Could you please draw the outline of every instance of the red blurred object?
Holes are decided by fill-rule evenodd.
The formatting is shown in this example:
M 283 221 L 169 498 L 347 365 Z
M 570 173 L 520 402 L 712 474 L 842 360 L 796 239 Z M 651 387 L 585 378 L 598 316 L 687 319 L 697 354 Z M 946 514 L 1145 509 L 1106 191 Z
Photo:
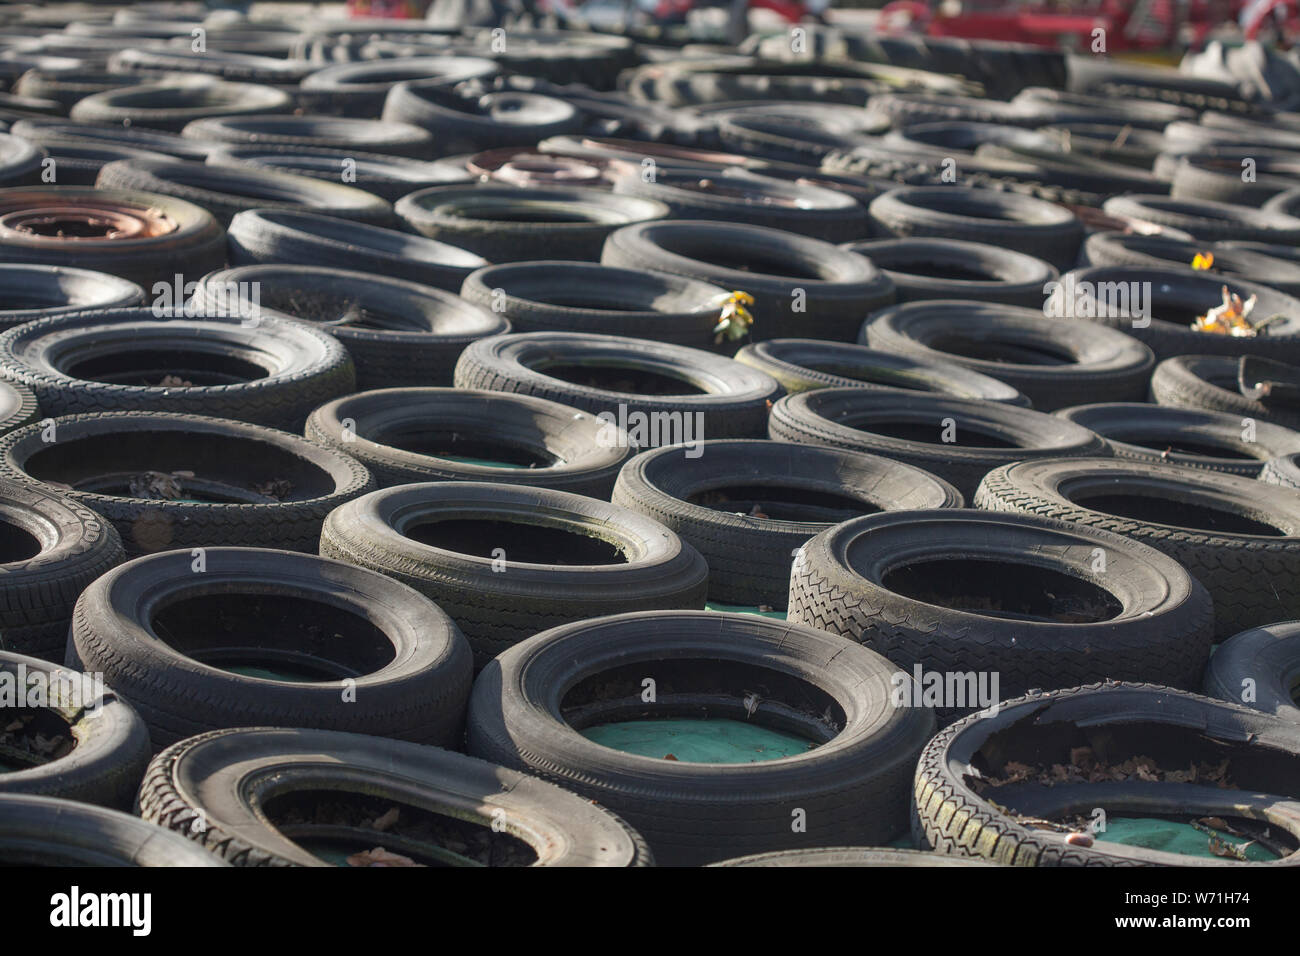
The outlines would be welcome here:
M 1297 18 L 1297 0 L 1091 0 L 1081 3 L 1017 3 L 1004 0 L 966 0 L 953 5 L 952 11 L 917 0 L 895 0 L 880 9 L 879 30 L 888 33 L 911 31 L 936 36 L 999 40 L 1055 47 L 1064 45 L 1086 51 L 1092 49 L 1097 29 L 1103 31 L 1105 52 L 1155 51 L 1181 47 L 1199 48 L 1215 28 L 1236 20 L 1250 39 L 1265 25 L 1294 25 Z
M 346 9 L 349 17 L 360 18 L 409 19 L 423 19 L 432 0 L 347 0 Z

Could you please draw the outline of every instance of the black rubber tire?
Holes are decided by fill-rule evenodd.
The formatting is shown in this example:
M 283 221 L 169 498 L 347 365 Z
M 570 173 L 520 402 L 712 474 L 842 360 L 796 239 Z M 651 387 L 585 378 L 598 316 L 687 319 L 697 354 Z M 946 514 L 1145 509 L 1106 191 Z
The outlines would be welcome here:
M 42 147 L 49 159 L 49 179 L 52 184 L 86 187 L 93 187 L 102 167 L 112 162 L 128 160 L 136 161 L 166 159 L 166 154 L 111 145 L 90 143 L 90 141 L 76 143 L 60 142 L 48 144 Z
M 1260 355 L 1300 365 L 1300 300 L 1268 287 L 1231 277 L 1187 269 L 1132 266 L 1099 266 L 1078 269 L 1063 276 L 1059 287 L 1067 307 L 1073 295 L 1074 305 L 1062 314 L 1110 326 L 1143 341 L 1154 353 L 1158 362 L 1176 356 L 1207 355 Z M 1252 315 L 1264 317 L 1280 314 L 1285 318 L 1254 337 L 1210 334 L 1192 330 L 1193 317 L 1205 314 L 1210 307 L 1222 304 L 1224 286 L 1243 299 L 1258 296 Z M 1097 294 L 1108 288 L 1120 288 L 1130 314 L 1125 315 Z M 1134 293 L 1145 302 L 1149 315 L 1133 315 Z
M 611 501 L 656 519 L 701 553 L 709 566 L 709 600 L 714 603 L 785 610 L 792 562 L 799 546 L 833 524 L 870 512 L 962 507 L 963 499 L 953 486 L 928 473 L 897 461 L 859 453 L 783 442 L 755 440 L 705 441 L 695 449 L 673 446 L 638 454 L 621 469 Z M 806 500 L 825 497 L 829 503 Z
M 1300 489 L 1300 456 L 1294 454 L 1268 461 L 1258 477 L 1268 483 L 1289 488 Z
M 386 121 L 399 121 L 427 129 L 435 135 L 433 157 L 448 156 L 507 146 L 531 146 L 548 137 L 580 133 L 583 126 L 582 114 L 572 105 L 554 97 L 512 91 L 465 95 L 441 88 L 438 84 L 401 82 L 392 87 L 387 95 L 381 117 Z
M 1127 99 L 1067 91 L 1048 87 L 1028 87 L 1021 90 L 1011 102 L 1016 103 L 1029 103 L 1052 114 L 1051 125 L 1075 121 L 1107 122 L 1142 129 L 1159 131 L 1173 121 L 1196 121 L 1196 111 L 1189 107 L 1145 99 Z
M 645 223 L 620 229 L 607 238 L 601 257 L 602 264 L 682 275 L 754 296 L 754 323 L 749 332 L 753 342 L 779 338 L 813 338 L 852 342 L 865 314 L 894 302 L 893 283 L 866 258 L 828 243 L 787 232 L 736 223 L 674 221 Z
M 0 514 L 14 546 L 1 565 L 6 585 L 0 593 L 0 649 L 62 663 L 73 605 L 81 590 L 124 559 L 123 545 L 116 530 L 90 509 L 64 495 L 6 480 L 0 483 Z
M 653 861 L 643 839 L 623 821 L 601 807 L 536 778 L 436 747 L 355 734 L 322 730 L 249 728 L 211 732 L 181 741 L 154 757 L 137 800 L 143 819 L 181 833 L 237 867 L 329 866 L 299 845 L 269 821 L 261 803 L 271 795 L 327 790 L 333 784 L 343 791 L 361 792 L 388 805 L 411 807 L 479 826 L 496 835 L 493 824 L 501 820 L 500 841 L 526 841 L 538 855 L 537 866 L 650 866 Z M 394 835 L 384 842 L 404 851 Z
M 880 455 L 919 467 L 952 483 L 968 501 L 986 473 L 1011 462 L 1043 458 L 1104 456 L 1109 453 L 1104 439 L 1085 428 L 1044 413 L 1005 404 L 889 390 L 853 388 L 827 388 L 785 396 L 773 406 L 768 428 L 771 438 L 813 445 L 825 445 Z M 941 441 L 946 431 L 959 441 L 968 430 L 984 441 L 992 440 L 996 445 L 967 445 Z M 869 429 L 882 425 L 901 427 L 901 437 Z M 933 428 L 934 441 L 911 436 Z
M 825 847 L 800 850 L 790 850 L 756 854 L 709 864 L 710 867 L 842 867 L 865 868 L 981 866 L 992 865 L 981 861 L 964 859 L 928 852 L 897 848 L 859 847 Z
M 1084 93 L 1101 97 L 1117 102 L 1152 101 L 1186 107 L 1196 111 L 1217 110 L 1246 115 L 1257 111 L 1257 107 L 1245 98 L 1237 85 L 1217 80 L 1186 75 L 1162 66 L 1126 63 L 1083 53 L 1068 55 L 1066 89 L 1073 93 Z
M 1118 331 L 1068 319 L 1045 318 L 1041 310 L 991 303 L 936 300 L 904 304 L 873 314 L 863 325 L 861 340 L 872 348 L 958 365 L 1008 383 L 1030 399 L 1037 410 L 1048 411 L 1094 399 L 1109 401 L 1144 400 L 1155 361 L 1152 351 L 1137 339 Z
M 770 374 L 789 394 L 827 387 L 851 387 L 898 389 L 938 393 L 960 398 L 976 399 L 1028 407 L 1029 399 L 1013 387 L 1001 381 L 957 365 L 939 361 L 852 345 L 808 339 L 774 339 L 744 347 L 736 353 L 735 360 Z
M 432 136 L 427 130 L 407 124 L 373 120 L 311 115 L 216 117 L 192 121 L 182 131 L 182 136 L 200 141 L 245 145 L 363 150 L 370 153 L 415 158 L 427 156 L 432 148 Z
M 612 427 L 626 427 L 644 418 L 645 430 L 655 432 L 648 442 L 629 436 L 640 447 L 711 438 L 761 438 L 771 403 L 781 395 L 781 387 L 767 374 L 717 355 L 691 348 L 617 336 L 540 332 L 497 336 L 472 342 L 462 353 L 455 370 L 455 387 L 536 395 L 595 414 Z M 599 377 L 590 385 L 550 375 L 545 369 L 557 367 L 600 376 L 620 372 L 653 376 L 656 388 L 667 388 L 666 380 L 683 384 L 679 393 L 638 392 L 635 378 L 611 381 Z M 667 441 L 657 440 L 669 424 L 680 433 Z
M 354 187 L 277 171 L 252 168 L 230 168 L 169 159 L 161 160 L 114 162 L 103 167 L 96 181 L 97 187 L 144 191 L 173 196 L 190 201 L 208 210 L 226 226 L 237 213 L 249 210 L 308 210 L 334 217 L 382 226 L 393 222 L 392 206 L 378 197 Z
M 53 867 L 218 867 L 227 865 L 217 856 L 174 834 L 130 814 L 78 802 L 50 797 L 3 794 L 0 798 L 0 867 Z
M 119 73 L 155 74 L 210 75 L 227 81 L 288 87 L 293 87 L 315 68 L 300 60 L 281 57 L 242 54 L 216 49 L 206 49 L 206 34 L 205 49 L 198 51 L 176 47 L 125 48 L 108 59 L 108 70 Z
M 499 71 L 499 66 L 490 58 L 456 55 L 390 58 L 366 62 L 340 63 L 319 69 L 302 80 L 297 93 L 298 102 L 315 112 L 330 113 L 346 116 L 369 118 L 379 117 L 389 91 L 397 82 L 440 80 L 449 85 L 471 79 L 491 77 Z
M 1300 156 L 1283 154 L 1246 157 L 1252 161 L 1249 165 L 1235 158 L 1218 156 L 1211 152 L 1185 154 L 1178 160 L 1173 173 L 1170 192 L 1173 199 L 1195 201 L 1201 200 L 1261 208 L 1274 197 L 1293 188 L 1296 174 L 1300 171 Z M 1296 214 L 1284 208 L 1280 210 L 1290 215 Z M 1249 179 L 1244 173 L 1249 168 L 1251 174 Z
M 339 341 L 356 366 L 356 388 L 338 389 L 310 406 L 351 391 L 417 385 L 451 385 L 456 361 L 465 346 L 476 339 L 511 331 L 511 323 L 452 294 L 412 282 L 321 266 L 251 265 L 209 274 L 200 286 L 198 294 L 207 297 L 209 308 L 219 308 L 223 289 L 240 289 L 246 282 L 259 290 L 261 316 L 284 316 L 311 325 Z M 3 368 L 3 347 L 0 343 L 0 372 Z
M 465 300 L 501 314 L 517 332 L 575 332 L 625 336 L 709 350 L 716 349 L 714 341 L 720 306 L 729 293 L 720 286 L 676 275 L 588 263 L 554 260 L 500 264 L 486 267 L 468 275 L 459 293 Z
M 1031 128 L 1045 125 L 1051 115 L 1034 103 L 1011 103 L 990 99 L 947 95 L 943 96 L 921 93 L 887 93 L 871 97 L 868 106 L 869 111 L 880 113 L 888 117 L 896 128 L 941 121 L 966 121 L 1027 127 Z
M 263 85 L 188 78 L 149 82 L 92 94 L 81 99 L 70 109 L 69 117 L 76 122 L 105 123 L 178 133 L 191 121 L 205 117 L 289 113 L 293 107 L 292 97 L 284 89 Z
M 1152 378 L 1152 394 L 1159 405 L 1176 408 L 1214 411 L 1240 417 L 1240 427 L 1246 428 L 1250 420 L 1274 424 L 1300 432 L 1300 413 L 1285 406 L 1271 405 L 1247 397 L 1239 391 L 1240 359 L 1214 355 L 1184 355 L 1168 359 L 1158 364 Z
M 472 674 L 471 651 L 457 627 L 443 611 L 407 586 L 367 570 L 309 555 L 270 549 L 212 547 L 202 550 L 202 566 L 190 550 L 171 551 L 129 560 L 91 583 L 77 600 L 68 639 L 68 666 L 98 674 L 126 696 L 146 723 L 155 750 L 202 732 L 242 726 L 291 726 L 347 731 L 450 747 L 459 743 Z M 227 663 L 303 672 L 294 680 L 246 675 L 227 668 Z M 188 616 L 176 606 L 195 601 Z
M 596 262 L 607 237 L 622 226 L 667 217 L 668 207 L 656 201 L 589 188 L 545 187 L 518 187 L 487 184 L 434 187 L 409 194 L 395 205 L 396 214 L 416 233 L 475 252 L 493 263 L 548 259 L 572 259 Z
M 0 133 L 0 188 L 39 184 L 48 169 L 47 153 L 45 149 L 17 136 L 6 133 Z M 56 176 L 58 167 L 54 167 Z
M 851 196 L 819 186 L 803 185 L 760 175 L 736 176 L 704 174 L 667 168 L 656 171 L 651 181 L 646 181 L 641 170 L 615 178 L 614 193 L 661 202 L 668 208 L 671 219 L 734 222 L 787 231 L 824 241 L 840 243 L 864 237 L 869 231 L 866 209 Z
M 131 281 L 150 290 L 158 280 L 170 284 L 178 273 L 191 280 L 225 264 L 225 237 L 220 223 L 203 207 L 177 198 L 153 193 L 70 186 L 17 187 L 0 191 L 0 216 L 9 217 L 25 213 L 32 217 L 49 217 L 51 209 L 76 209 L 112 213 L 125 212 L 141 219 L 168 222 L 174 227 L 163 234 L 122 235 L 117 237 L 66 238 L 0 225 L 0 259 L 9 264 L 64 266 L 74 262 L 77 268 L 105 272 Z
M 1110 532 L 1024 515 L 1003 515 L 971 510 L 934 510 L 869 515 L 839 524 L 806 543 L 791 575 L 788 619 L 862 642 L 891 660 L 905 673 L 973 673 L 988 681 L 958 689 L 972 692 L 926 704 L 920 696 L 906 703 L 933 708 L 940 725 L 1033 688 L 1058 688 L 1107 678 L 1140 680 L 1158 675 L 1175 686 L 1198 688 L 1213 636 L 1213 608 L 1209 594 L 1174 559 Z M 1050 573 L 1041 585 L 1031 577 L 1033 571 Z
M 132 149 L 202 162 L 213 147 L 182 138 L 178 134 L 111 123 L 78 122 L 53 118 L 31 118 L 14 122 L 9 132 L 48 149 L 62 144 Z
M 384 573 L 419 590 L 450 614 L 471 641 L 477 671 L 507 647 L 557 624 L 633 609 L 698 608 L 704 605 L 708 570 L 703 557 L 661 524 L 640 514 L 592 498 L 554 490 L 486 482 L 415 483 L 377 491 L 333 511 L 323 523 L 319 553 Z M 472 552 L 457 540 L 443 548 L 402 532 L 446 521 L 483 523 L 478 538 L 470 542 Z M 572 550 L 583 537 L 601 542 L 586 555 L 534 545 L 518 538 L 518 528 L 539 527 L 565 534 Z M 510 557 L 522 547 L 526 560 Z
M 395 279 L 402 279 L 457 293 L 469 273 L 488 264 L 484 257 L 448 244 L 379 227 L 340 220 L 331 216 L 287 210 L 253 210 L 239 213 L 231 220 L 228 237 L 231 266 L 267 264 L 315 266 L 361 271 Z
M 1264 212 L 1285 216 L 1294 219 L 1300 211 L 1300 189 L 1292 188 L 1278 194 L 1265 202 L 1262 208 Z M 1300 240 L 1293 238 L 1289 236 L 1285 238 L 1279 236 L 1277 239 L 1262 238 L 1257 241 L 1272 242 L 1289 245 L 1300 245 Z M 1248 237 L 1238 237 L 1244 239 Z
M 245 317 L 227 308 L 190 308 L 182 301 L 175 310 L 140 308 L 86 311 L 34 321 L 0 334 L 0 376 L 31 388 L 46 416 L 100 412 L 159 411 L 201 414 L 294 430 L 301 428 L 308 414 L 321 403 L 356 389 L 353 362 L 339 340 L 309 325 L 264 313 Z M 166 376 L 198 382 L 188 386 L 164 385 Z
M 1264 244 L 1231 242 L 1213 243 L 1181 240 L 1165 236 L 1147 236 L 1114 232 L 1100 232 L 1092 235 L 1085 241 L 1083 258 L 1089 265 L 1149 267 L 1164 270 L 1190 267 L 1195 256 L 1209 252 L 1213 257 L 1213 263 L 1207 271 L 1268 286 L 1293 297 L 1300 294 L 1300 263 L 1278 254 L 1278 250 L 1295 253 L 1295 249 Z M 1272 255 L 1261 250 L 1275 250 Z
M 26 71 L 13 86 L 14 92 L 27 96 L 52 100 L 62 105 L 64 114 L 77 102 L 92 94 L 136 85 L 150 81 L 148 77 L 92 70 L 55 70 L 38 68 Z
M 1097 403 L 1058 409 L 1057 415 L 1094 431 L 1105 439 L 1116 457 L 1177 465 L 1257 478 L 1269 459 L 1300 452 L 1300 433 L 1264 421 L 1245 427 L 1240 417 L 1230 414 L 1141 403 Z
M 555 489 L 607 500 L 619 471 L 632 451 L 626 440 L 609 442 L 606 423 L 574 408 L 527 395 L 451 388 L 392 388 L 354 394 L 324 404 L 307 419 L 306 437 L 351 455 L 369 468 L 381 487 L 428 481 L 486 481 Z M 530 461 L 528 466 L 479 464 L 461 457 L 477 451 L 489 456 Z
M 902 188 L 885 194 L 872 202 L 869 211 L 872 221 L 883 233 L 900 237 L 933 237 L 970 240 L 1013 250 L 1042 259 L 1058 269 L 1066 269 L 1074 265 L 1084 236 L 1083 226 L 1076 216 L 1067 209 L 1029 196 L 956 186 Z
M 53 490 L 96 512 L 114 525 L 129 556 L 177 548 L 265 545 L 310 553 L 315 551 L 323 518 L 336 506 L 373 488 L 373 478 L 361 464 L 341 453 L 287 433 L 242 422 L 173 413 L 117 412 L 51 418 L 0 436 L 0 476 L 47 493 Z M 198 481 L 201 492 L 210 481 L 225 500 L 214 503 L 130 497 L 122 493 L 129 477 L 196 469 L 210 473 Z M 117 456 L 123 472 L 104 472 L 103 458 Z M 258 485 L 283 492 L 278 497 L 255 490 Z M 274 486 L 282 480 L 291 484 L 287 492 Z M 41 460 L 41 451 L 48 451 L 52 466 Z M 34 467 L 40 478 L 26 470 Z
M 842 248 L 866 256 L 893 281 L 898 303 L 935 299 L 977 300 L 1029 307 L 1042 307 L 1045 285 L 1059 278 L 1058 269 L 1034 256 L 983 243 L 931 237 L 903 239 L 877 239 L 844 244 Z
M 6 772 L 0 779 L 0 796 L 20 794 L 60 798 L 122 810 L 129 809 L 151 753 L 146 727 L 133 708 L 92 674 L 84 674 L 37 658 L 0 651 L 0 673 L 6 673 L 10 714 L 5 714 L 5 724 L 36 711 L 34 736 L 55 735 L 73 740 L 72 748 L 45 761 Z M 30 750 L 6 742 L 6 764 L 29 764 Z M 12 701 L 30 701 L 38 706 L 18 707 Z M 26 727 L 18 727 L 18 733 L 26 737 Z
M 377 153 L 342 149 L 259 145 L 227 145 L 213 150 L 206 159 L 209 165 L 240 168 L 253 168 L 284 172 L 330 182 L 343 182 L 393 203 L 411 192 L 439 185 L 467 182 L 471 178 L 468 172 L 460 174 L 442 164 Z
M 1300 725 L 1300 708 L 1295 700 L 1294 689 L 1300 681 L 1300 622 L 1293 621 L 1255 628 L 1235 635 L 1222 643 L 1211 658 L 1205 674 L 1204 692 L 1209 696 L 1246 706 Z
M 888 707 L 892 665 L 877 654 L 832 635 L 804 627 L 742 614 L 662 612 L 618 615 L 554 628 L 503 653 L 478 677 L 471 698 L 467 737 L 470 752 L 544 777 L 615 810 L 643 834 L 662 865 L 686 865 L 714 862 L 748 853 L 846 842 L 883 844 L 906 827 L 906 784 L 920 749 L 933 731 L 933 717 L 921 709 Z M 744 720 L 759 712 L 773 725 L 819 742 L 810 752 L 772 761 L 726 765 L 663 760 L 623 753 L 585 739 L 580 729 L 610 720 L 704 714 Z M 585 685 L 595 701 L 561 711 L 566 692 Z M 658 682 L 655 702 L 642 702 L 644 677 Z M 807 832 L 791 825 L 803 818 Z
M 1142 222 L 1180 229 L 1204 241 L 1235 240 L 1265 242 L 1300 246 L 1300 219 L 1267 207 L 1257 209 L 1229 203 L 1221 203 L 1204 200 L 1181 200 L 1159 195 L 1129 195 L 1111 198 L 1103 206 L 1103 211 L 1110 215 L 1128 217 Z
M 1157 548 L 1177 560 L 1206 587 L 1214 601 L 1216 638 L 1222 639 L 1257 625 L 1300 618 L 1300 597 L 1290 583 L 1300 570 L 1300 501 L 1291 491 L 1244 477 L 1112 457 L 1107 460 L 1052 460 L 1012 464 L 993 470 L 985 478 L 973 499 L 978 508 L 1046 516 L 1081 526 L 1112 531 Z M 1116 512 L 1117 498 L 1137 499 L 1146 509 L 1136 513 L 1129 506 Z
M 959 857 L 979 857 L 1014 866 L 1243 866 L 1226 858 L 1201 858 L 1101 840 L 1089 847 L 1067 843 L 1067 834 L 1026 826 L 1006 811 L 1007 804 L 1023 807 L 1028 816 L 1087 814 L 1096 806 L 1115 816 L 1242 816 L 1265 822 L 1294 837 L 1300 829 L 1300 809 L 1295 802 L 1294 767 L 1300 734 L 1295 725 L 1239 706 L 1153 684 L 1105 683 L 1024 697 L 1004 703 L 996 716 L 974 715 L 941 731 L 925 748 L 916 771 L 913 800 L 914 828 L 926 846 Z M 1081 785 L 1008 785 L 978 793 L 973 782 L 1002 771 L 1010 760 L 1032 766 L 1071 765 L 1070 750 L 1081 746 L 1108 756 L 1107 764 L 1140 754 L 1164 770 L 1182 769 L 1200 762 L 1216 764 L 1231 756 L 1234 782 L 1231 786 L 1130 780 Z M 1295 865 L 1300 859 L 1293 854 L 1268 865 Z
M 20 383 L 9 381 L 0 381 L 0 435 L 35 421 L 41 414 L 35 395 L 29 388 Z

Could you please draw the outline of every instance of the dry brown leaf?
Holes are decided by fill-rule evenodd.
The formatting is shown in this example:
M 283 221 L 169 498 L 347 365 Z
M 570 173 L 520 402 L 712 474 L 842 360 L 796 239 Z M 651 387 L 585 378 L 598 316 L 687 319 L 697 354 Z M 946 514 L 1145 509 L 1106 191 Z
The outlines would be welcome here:
M 347 860 L 348 866 L 359 867 L 416 867 L 420 865 L 411 858 L 385 850 L 382 846 L 348 856 Z

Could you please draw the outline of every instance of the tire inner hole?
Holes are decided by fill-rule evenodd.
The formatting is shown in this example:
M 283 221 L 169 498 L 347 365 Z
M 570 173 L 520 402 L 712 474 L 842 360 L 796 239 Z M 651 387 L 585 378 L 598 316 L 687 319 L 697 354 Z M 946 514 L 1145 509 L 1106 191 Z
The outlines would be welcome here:
M 81 380 L 133 386 L 162 386 L 165 379 L 167 387 L 183 388 L 237 384 L 264 379 L 272 375 L 272 369 L 235 355 L 197 350 L 170 349 L 166 350 L 121 349 L 90 357 L 78 358 L 73 356 L 61 363 L 63 373 Z
M 1198 774 L 1197 784 L 1239 789 L 1248 793 L 1294 794 L 1300 786 L 1300 759 L 1281 750 L 1207 736 L 1181 725 L 1141 720 L 1109 721 L 1082 727 L 1069 720 L 1051 719 L 1051 715 L 1038 712 L 990 735 L 970 757 L 969 764 L 987 779 L 1005 778 L 1008 762 L 1021 763 L 1036 771 L 1049 771 L 1053 765 L 1072 766 L 1072 751 L 1085 747 L 1104 766 L 1116 766 L 1134 757 L 1149 757 L 1152 768 L 1160 772 L 1187 771 L 1195 765 L 1214 767 L 1218 771 L 1211 776 Z M 997 790 L 985 791 L 996 796 Z
M 366 307 L 357 296 L 333 293 L 327 290 L 308 290 L 297 288 L 270 288 L 263 282 L 260 303 L 263 307 L 314 323 L 373 330 L 429 332 L 428 322 L 417 317 Z
M 935 384 L 908 373 L 881 367 L 865 365 L 844 365 L 829 363 L 808 363 L 801 366 L 823 374 L 837 376 L 863 382 L 887 385 L 891 387 L 926 392 L 940 391 Z
M 388 797 L 330 789 L 303 789 L 272 796 L 261 807 L 273 826 L 288 839 L 323 861 L 338 866 L 366 866 L 382 850 L 411 862 L 398 862 L 389 859 L 389 865 L 445 867 L 506 866 L 531 866 L 539 857 L 528 843 L 506 830 L 494 832 L 489 818 L 469 819 L 438 812 Z
M 1143 494 L 1129 493 L 1072 493 L 1070 500 L 1081 506 L 1108 514 L 1150 523 L 1224 533 L 1282 537 L 1286 533 L 1277 527 L 1234 512 L 1197 503 L 1176 500 L 1158 493 Z
M 26 529 L 0 516 L 0 564 L 5 564 L 30 560 L 42 552 L 42 544 L 38 537 Z
M 36 450 L 19 466 L 34 479 L 86 492 L 129 498 L 187 500 L 246 504 L 317 498 L 335 491 L 335 479 L 312 462 L 268 443 L 207 432 L 152 431 L 143 429 L 74 437 L 63 437 Z
M 786 521 L 825 523 L 837 523 L 859 515 L 875 513 L 881 510 L 878 506 L 843 495 L 795 485 L 763 484 L 759 485 L 734 485 L 698 491 L 684 498 L 688 502 L 718 511 Z
M 560 457 L 542 449 L 509 442 L 493 437 L 453 430 L 440 430 L 412 426 L 386 429 L 367 436 L 372 440 L 409 453 L 434 457 L 446 460 L 488 464 L 499 467 L 518 468 L 544 468 L 564 463 Z
M 562 694 L 559 715 L 575 730 L 599 741 L 608 729 L 628 730 L 628 726 L 644 722 L 646 732 L 627 752 L 691 762 L 741 763 L 790 756 L 790 750 L 810 750 L 835 738 L 846 726 L 846 713 L 831 694 L 799 678 L 751 663 L 710 659 L 675 659 L 637 662 L 606 669 L 580 680 Z M 765 754 L 762 735 L 749 735 L 704 745 L 715 759 L 696 761 L 666 749 L 682 741 L 682 730 L 690 732 L 694 720 L 698 730 L 708 733 L 764 729 L 778 735 L 769 742 L 778 752 Z M 646 678 L 654 681 L 654 701 L 645 701 Z M 677 726 L 664 728 L 669 720 Z
M 532 564 L 580 566 L 622 564 L 629 561 L 622 550 L 612 543 L 576 529 L 488 518 L 465 518 L 417 522 L 401 528 L 399 533 L 419 543 L 460 554 Z
M 707 394 L 707 390 L 682 379 L 641 368 L 626 365 L 582 364 L 563 364 L 558 362 L 532 365 L 533 369 L 574 385 L 627 394 L 673 396 L 696 394 Z
M 932 349 L 973 359 L 1012 364 L 1049 366 L 1077 364 L 1078 358 L 1064 349 L 1054 348 L 1047 344 L 1036 342 L 1021 342 L 950 335 L 931 340 L 927 343 Z
M 1135 445 L 1155 451 L 1215 458 L 1248 461 L 1266 460 L 1269 456 L 1266 451 L 1258 455 L 1252 454 L 1245 448 L 1226 442 L 1221 444 L 1188 440 L 1183 438 L 1167 440 L 1161 437 L 1145 434 L 1133 435 L 1107 430 L 1105 437 L 1117 441 Z
M 969 268 L 957 263 L 939 263 L 929 259 L 921 259 L 901 261 L 873 258 L 873 262 L 880 268 L 905 275 L 945 280 L 951 280 L 985 282 L 1003 282 L 1002 277 L 989 270 Z
M 333 604 L 287 594 L 226 591 L 219 593 L 177 598 L 156 609 L 148 623 L 152 631 L 170 647 L 192 659 L 232 673 L 278 681 L 321 682 L 360 677 L 380 670 L 396 659 L 392 642 L 379 627 L 355 612 Z
M 71 753 L 77 744 L 68 722 L 55 711 L 45 707 L 5 707 L 0 714 L 0 779 L 6 773 L 25 770 L 51 762 Z M 33 689 L 28 672 L 29 682 L 24 691 L 30 693 Z
M 1061 623 L 1094 623 L 1112 619 L 1124 610 L 1121 602 L 1104 589 L 1073 575 L 1034 565 L 962 558 L 913 562 L 887 571 L 880 582 L 883 587 L 897 594 L 924 603 L 987 616 L 1015 620 Z
M 1003 449 L 1019 448 L 1023 446 L 988 433 L 978 428 L 960 422 L 950 431 L 940 422 L 936 421 L 932 424 L 913 421 L 846 421 L 840 423 L 871 434 L 912 442 L 960 447 Z M 945 432 L 952 437 L 952 441 L 944 442 Z

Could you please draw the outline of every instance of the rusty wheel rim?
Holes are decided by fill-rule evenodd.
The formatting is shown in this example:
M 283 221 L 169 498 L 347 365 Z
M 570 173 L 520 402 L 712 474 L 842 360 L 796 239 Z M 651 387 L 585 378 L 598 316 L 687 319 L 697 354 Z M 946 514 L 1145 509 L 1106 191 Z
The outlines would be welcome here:
M 149 238 L 168 234 L 177 228 L 177 223 L 157 208 L 132 209 L 120 206 L 74 205 L 52 205 L 22 209 L 0 216 L 0 228 L 39 238 L 69 241 L 98 241 Z

